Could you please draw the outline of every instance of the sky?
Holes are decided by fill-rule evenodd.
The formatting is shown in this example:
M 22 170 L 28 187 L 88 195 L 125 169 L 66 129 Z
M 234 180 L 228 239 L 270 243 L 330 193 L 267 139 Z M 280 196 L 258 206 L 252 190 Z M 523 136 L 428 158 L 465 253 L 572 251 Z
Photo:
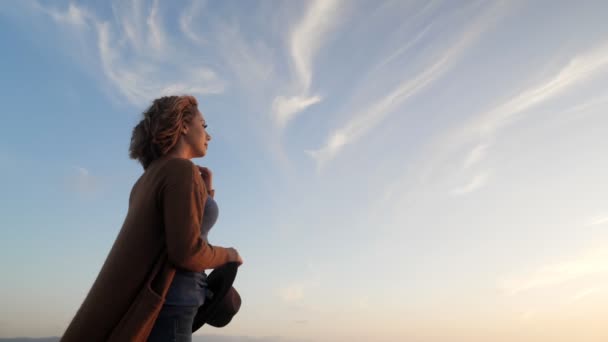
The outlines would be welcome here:
M 153 99 L 167 94 L 194 94 L 212 135 L 207 157 L 193 161 L 212 169 L 220 216 L 209 237 L 211 244 L 236 247 L 244 259 L 234 285 L 244 300 L 240 311 L 228 327 L 197 332 L 245 341 L 500 341 L 608 341 L 608 133 L 608 30 L 606 1 L 313 1 L 26 1 L 0 2 L 0 99 L 2 106 L 0 132 L 0 270 L 0 338 L 60 336 L 88 292 L 124 220 L 130 189 L 144 170 L 127 156 L 131 131 Z

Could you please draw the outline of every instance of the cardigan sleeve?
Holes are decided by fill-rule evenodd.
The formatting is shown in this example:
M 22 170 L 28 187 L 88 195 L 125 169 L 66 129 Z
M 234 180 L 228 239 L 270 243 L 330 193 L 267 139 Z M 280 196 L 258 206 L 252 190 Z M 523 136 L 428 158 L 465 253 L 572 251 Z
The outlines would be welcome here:
M 210 245 L 200 236 L 201 222 L 204 212 L 204 206 L 207 196 L 198 171 L 193 163 L 189 159 L 176 159 L 167 162 L 165 169 L 166 175 L 166 182 L 161 194 L 163 215 L 168 255 L 169 260 L 178 268 L 196 272 L 218 267 L 228 262 L 228 253 L 226 248 Z

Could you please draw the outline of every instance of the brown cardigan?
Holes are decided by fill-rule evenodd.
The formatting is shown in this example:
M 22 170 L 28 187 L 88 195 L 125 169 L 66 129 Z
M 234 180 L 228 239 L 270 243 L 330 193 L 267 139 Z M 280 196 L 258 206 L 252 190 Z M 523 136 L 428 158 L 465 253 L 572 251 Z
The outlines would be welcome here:
M 145 341 L 153 327 L 177 268 L 198 272 L 217 267 L 229 261 L 226 248 L 209 246 L 199 235 L 207 193 L 198 169 L 190 160 L 177 158 L 154 161 L 134 185 L 129 198 L 129 209 L 121 230 L 102 268 L 84 301 L 62 337 L 62 342 L 105 341 Z

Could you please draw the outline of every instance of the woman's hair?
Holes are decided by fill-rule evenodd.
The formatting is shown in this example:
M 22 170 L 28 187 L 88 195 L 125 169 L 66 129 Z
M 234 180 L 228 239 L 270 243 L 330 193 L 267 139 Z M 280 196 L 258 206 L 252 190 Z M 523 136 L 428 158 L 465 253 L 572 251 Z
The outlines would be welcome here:
M 177 143 L 180 136 L 182 127 L 189 122 L 195 116 L 198 111 L 197 106 L 197 100 L 192 96 L 166 96 L 154 100 L 152 104 L 143 114 L 143 118 L 133 129 L 129 150 L 129 154 L 130 158 L 138 160 L 142 165 L 145 170 L 155 160 L 169 152 Z

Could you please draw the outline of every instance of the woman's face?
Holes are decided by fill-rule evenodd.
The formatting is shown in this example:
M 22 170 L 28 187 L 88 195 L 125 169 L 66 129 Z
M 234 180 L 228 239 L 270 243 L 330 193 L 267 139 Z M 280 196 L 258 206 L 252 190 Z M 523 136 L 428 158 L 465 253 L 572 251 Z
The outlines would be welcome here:
M 192 152 L 193 158 L 202 157 L 206 155 L 207 150 L 208 146 L 208 142 L 211 140 L 211 136 L 207 133 L 206 128 L 206 123 L 204 118 L 199 111 L 192 119 L 190 123 L 186 124 L 186 130 L 184 138 L 186 143 L 190 148 Z

